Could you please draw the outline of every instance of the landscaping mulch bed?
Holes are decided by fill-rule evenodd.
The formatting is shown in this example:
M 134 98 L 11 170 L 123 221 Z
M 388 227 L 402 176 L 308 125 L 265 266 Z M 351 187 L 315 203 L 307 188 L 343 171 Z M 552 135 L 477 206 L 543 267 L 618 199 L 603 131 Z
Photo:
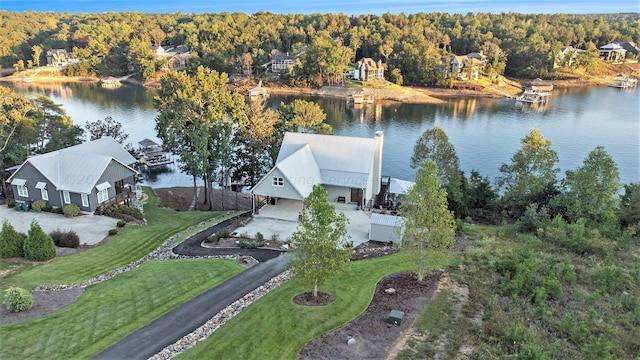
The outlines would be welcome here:
M 389 275 L 381 280 L 377 285 L 372 301 L 364 313 L 345 326 L 313 340 L 304 347 L 299 355 L 299 359 L 384 359 L 405 336 L 420 313 L 431 298 L 443 273 L 442 271 L 434 271 L 419 283 L 413 273 L 406 272 Z M 387 324 L 391 310 L 403 311 L 404 315 L 400 326 Z M 392 288 L 396 290 L 389 294 L 386 290 Z M 352 345 L 348 343 L 351 338 Z
M 70 288 L 63 290 L 56 290 L 36 291 L 32 292 L 33 300 L 33 307 L 27 311 L 19 312 L 10 312 L 3 303 L 0 307 L 0 325 L 5 325 L 40 317 L 56 311 L 72 303 L 81 296 L 84 291 L 84 288 Z

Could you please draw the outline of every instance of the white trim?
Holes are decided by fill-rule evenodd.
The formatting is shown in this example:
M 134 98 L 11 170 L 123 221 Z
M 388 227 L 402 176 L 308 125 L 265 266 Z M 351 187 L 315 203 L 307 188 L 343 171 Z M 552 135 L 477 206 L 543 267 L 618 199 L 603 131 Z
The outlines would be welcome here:
M 99 191 L 105 190 L 106 189 L 111 188 L 111 184 L 107 182 L 104 182 L 97 185 L 96 184 L 96 189 Z
M 70 198 L 70 194 L 67 190 L 63 191 L 63 195 L 64 203 L 66 204 L 70 204 L 71 202 Z
M 272 177 L 272 186 L 279 187 L 284 187 L 284 179 L 283 177 L 279 177 L 276 176 Z
M 87 207 L 89 206 L 88 195 L 83 193 L 81 194 L 82 204 L 83 207 Z
M 48 201 L 49 200 L 48 193 L 47 189 L 46 188 L 42 188 L 40 189 L 41 193 L 42 200 Z
M 26 181 L 27 180 L 23 179 L 14 178 L 11 183 L 11 185 L 15 185 L 19 187 L 23 187 L 26 186 Z
M 45 182 L 37 182 L 35 186 L 36 189 L 40 189 L 40 190 L 45 188 L 47 185 L 47 183 Z
M 109 195 L 108 194 L 108 189 L 105 188 L 105 189 L 98 191 L 97 195 L 98 203 L 102 203 L 108 200 Z
M 29 197 L 28 190 L 29 189 L 25 186 L 27 185 L 21 185 L 23 186 L 18 185 L 17 188 L 18 196 L 21 197 Z

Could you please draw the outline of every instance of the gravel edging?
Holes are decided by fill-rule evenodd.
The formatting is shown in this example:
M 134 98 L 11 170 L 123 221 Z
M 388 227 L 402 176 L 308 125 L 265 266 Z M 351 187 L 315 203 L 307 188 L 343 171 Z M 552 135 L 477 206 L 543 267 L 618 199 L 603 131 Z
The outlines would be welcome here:
M 171 359 L 176 356 L 195 346 L 205 340 L 228 321 L 234 317 L 251 304 L 278 287 L 290 279 L 291 275 L 291 271 L 285 271 L 267 282 L 233 303 L 218 313 L 204 324 L 174 343 L 166 347 L 159 353 L 149 358 L 149 360 L 164 360 Z
M 124 273 L 137 268 L 148 261 L 155 260 L 191 259 L 196 258 L 235 258 L 235 255 L 193 256 L 186 256 L 175 254 L 172 250 L 175 245 L 174 241 L 178 238 L 189 232 L 210 222 L 210 220 L 206 220 L 190 227 L 170 237 L 161 245 L 149 254 L 138 260 L 122 267 L 104 273 L 83 282 L 71 284 L 43 284 L 35 287 L 33 291 L 56 290 L 64 290 L 74 288 L 84 288 L 110 279 L 119 274 Z
M 215 315 L 204 324 L 174 343 L 166 347 L 161 351 L 149 359 L 160 360 L 170 359 L 193 347 L 206 339 L 229 320 L 236 316 L 243 310 L 254 302 L 286 282 L 291 278 L 291 271 L 285 271 L 233 303 Z M 60 291 L 84 288 L 110 279 L 117 275 L 136 269 L 146 262 L 153 260 L 191 259 L 198 258 L 236 258 L 236 255 L 189 256 L 173 253 L 176 239 L 191 231 L 208 223 L 208 220 L 192 226 L 172 236 L 156 249 L 144 257 L 125 266 L 112 270 L 83 282 L 71 284 L 45 284 L 37 286 L 33 291 Z

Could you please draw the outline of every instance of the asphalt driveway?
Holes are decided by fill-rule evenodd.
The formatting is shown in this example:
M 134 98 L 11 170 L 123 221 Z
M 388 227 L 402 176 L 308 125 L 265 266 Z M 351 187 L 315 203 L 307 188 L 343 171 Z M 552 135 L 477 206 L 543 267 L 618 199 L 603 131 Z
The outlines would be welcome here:
M 174 343 L 200 326 L 205 323 L 222 310 L 248 293 L 262 285 L 285 270 L 287 265 L 287 255 L 282 255 L 249 268 L 232 278 L 200 295 L 183 305 L 166 314 L 144 327 L 136 331 L 96 356 L 94 359 L 106 360 L 119 359 L 147 359 L 156 354 L 169 345 Z
M 30 227 L 31 221 L 35 219 L 46 234 L 54 230 L 59 229 L 62 231 L 75 231 L 79 237 L 81 244 L 93 245 L 98 243 L 104 239 L 108 234 L 109 229 L 115 228 L 118 220 L 110 217 L 90 214 L 91 215 L 81 215 L 71 218 L 66 217 L 63 215 L 44 212 L 27 211 L 29 212 L 18 211 L 5 205 L 0 205 L 0 221 L 8 220 L 17 232 L 28 233 Z

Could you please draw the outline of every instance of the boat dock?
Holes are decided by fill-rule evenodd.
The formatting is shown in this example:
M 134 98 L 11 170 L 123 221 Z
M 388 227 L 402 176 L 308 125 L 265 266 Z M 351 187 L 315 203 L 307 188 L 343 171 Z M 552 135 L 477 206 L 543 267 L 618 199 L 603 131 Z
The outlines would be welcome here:
M 170 164 L 175 162 L 168 156 L 168 153 L 163 150 L 162 146 L 153 141 L 149 139 L 145 139 L 139 142 L 140 147 L 139 152 L 139 162 L 142 166 L 153 167 L 162 166 Z
M 616 75 L 612 81 L 607 85 L 610 87 L 618 88 L 620 89 L 624 89 L 633 88 L 637 86 L 637 79 L 634 77 L 624 74 L 620 74 Z

